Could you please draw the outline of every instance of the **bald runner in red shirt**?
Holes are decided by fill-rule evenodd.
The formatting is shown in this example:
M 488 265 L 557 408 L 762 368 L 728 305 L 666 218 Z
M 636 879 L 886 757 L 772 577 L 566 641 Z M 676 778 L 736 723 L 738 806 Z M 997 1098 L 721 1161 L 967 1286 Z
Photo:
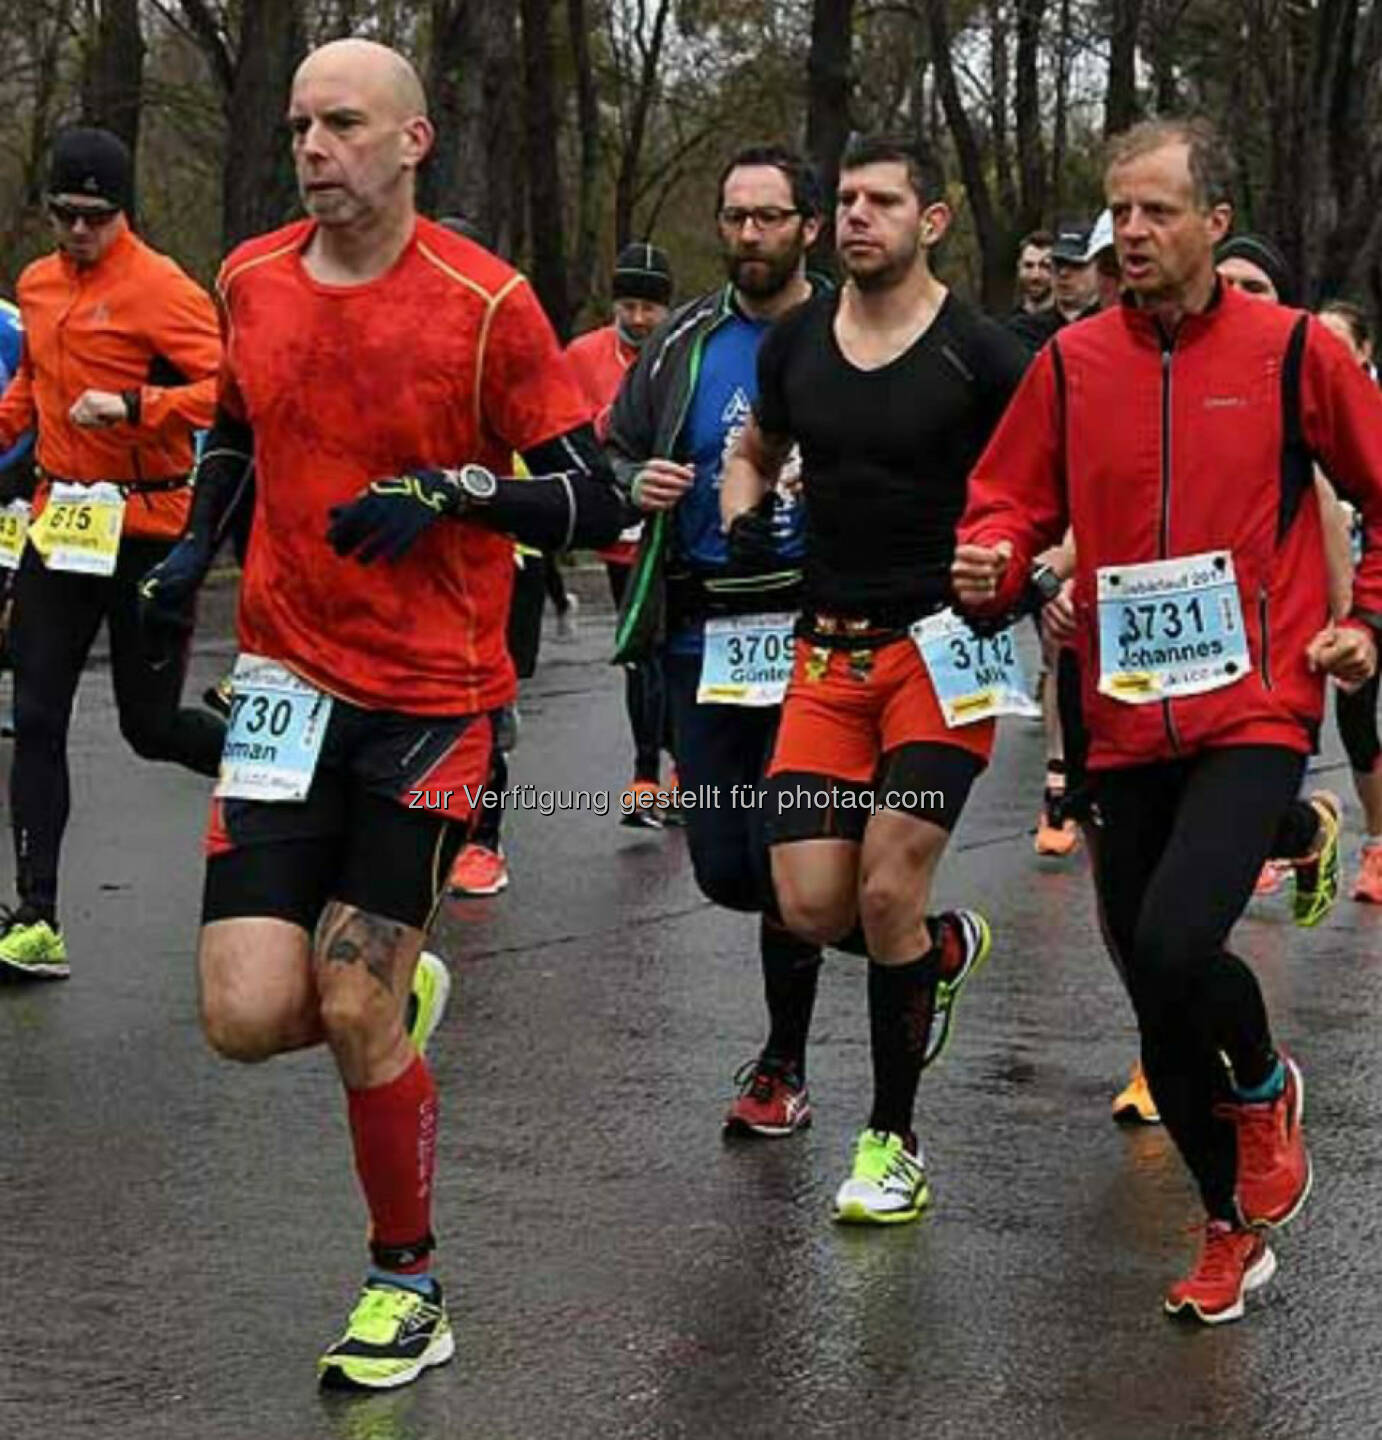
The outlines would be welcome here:
M 420 1049 L 438 1017 L 446 973 L 422 998 L 411 1034 L 402 1020 L 426 927 L 490 763 L 495 711 L 516 693 L 504 636 L 512 573 L 512 537 L 548 549 L 604 543 L 616 535 L 622 512 L 580 392 L 524 277 L 471 242 L 415 215 L 414 174 L 434 139 L 420 84 L 406 60 L 376 43 L 345 39 L 313 51 L 296 73 L 288 118 L 305 220 L 242 245 L 225 261 L 218 284 L 226 343 L 217 418 L 205 451 L 187 532 L 143 586 L 146 624 L 154 637 L 200 583 L 242 505 L 255 507 L 240 603 L 236 697 L 210 825 L 199 959 L 204 1032 L 220 1054 L 243 1062 L 325 1042 L 345 1088 L 355 1162 L 370 1216 L 371 1269 L 345 1332 L 318 1363 L 323 1384 L 391 1388 L 450 1358 L 455 1347 L 440 1287 L 431 1275 L 431 1195 L 438 1122 L 436 1089 Z M 499 478 L 519 451 L 534 479 Z

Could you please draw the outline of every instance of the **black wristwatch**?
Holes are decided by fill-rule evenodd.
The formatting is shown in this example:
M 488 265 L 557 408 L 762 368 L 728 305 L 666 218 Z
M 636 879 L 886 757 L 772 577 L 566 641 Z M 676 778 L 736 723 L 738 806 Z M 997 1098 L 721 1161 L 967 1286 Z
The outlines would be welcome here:
M 498 486 L 497 478 L 493 472 L 486 467 L 475 463 L 468 463 L 455 472 L 456 482 L 465 500 L 466 508 L 485 505 L 492 501 L 497 494 Z
M 1053 567 L 1047 564 L 1041 564 L 1033 567 L 1029 576 L 1028 584 L 1039 598 L 1039 607 L 1051 602 L 1057 598 L 1064 583 Z

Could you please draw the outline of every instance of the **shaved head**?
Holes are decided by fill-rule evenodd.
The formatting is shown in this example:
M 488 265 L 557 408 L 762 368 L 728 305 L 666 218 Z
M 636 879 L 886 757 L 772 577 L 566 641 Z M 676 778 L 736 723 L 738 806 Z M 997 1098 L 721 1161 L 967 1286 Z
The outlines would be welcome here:
M 370 40 L 352 37 L 328 42 L 312 52 L 303 60 L 294 77 L 294 90 L 301 84 L 319 81 L 351 88 L 399 121 L 427 115 L 427 103 L 424 89 L 415 69 L 405 57 L 391 48 Z
M 413 67 L 397 51 L 367 39 L 349 38 L 326 43 L 305 58 L 294 76 L 287 119 L 293 142 L 294 163 L 304 208 L 322 229 L 350 237 L 352 246 L 378 233 L 395 238 L 413 226 L 416 171 L 431 150 L 435 135 L 427 116 L 424 90 Z

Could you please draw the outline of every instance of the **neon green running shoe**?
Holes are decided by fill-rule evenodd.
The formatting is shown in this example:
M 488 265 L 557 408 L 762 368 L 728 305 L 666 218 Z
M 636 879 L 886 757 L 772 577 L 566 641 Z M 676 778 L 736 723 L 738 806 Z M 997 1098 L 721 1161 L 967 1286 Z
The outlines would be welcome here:
M 891 1224 L 914 1221 L 929 1203 L 930 1198 L 922 1155 L 909 1153 L 902 1136 L 866 1129 L 858 1136 L 852 1173 L 836 1193 L 835 1218 L 842 1223 Z
M 411 1382 L 427 1368 L 445 1363 L 453 1357 L 455 1345 L 440 1286 L 433 1282 L 432 1297 L 373 1278 L 365 1283 L 343 1335 L 317 1362 L 320 1384 L 327 1389 L 392 1389 Z
M 1314 928 L 1325 918 L 1337 900 L 1341 884 L 1340 847 L 1340 823 L 1341 805 L 1338 797 L 1328 791 L 1314 791 L 1308 798 L 1320 819 L 1320 843 L 1316 853 L 1308 859 L 1292 863 L 1294 883 L 1293 918 L 1296 925 L 1303 928 Z
M 406 1012 L 406 1027 L 411 1041 L 420 1054 L 424 1053 L 443 1016 L 450 995 L 451 981 L 447 966 L 436 954 L 424 950 L 420 955 L 415 969 Z
M 68 978 L 70 971 L 63 936 L 52 924 L 38 916 L 25 905 L 15 910 L 5 912 L 0 920 L 0 964 L 13 974 L 38 978 Z

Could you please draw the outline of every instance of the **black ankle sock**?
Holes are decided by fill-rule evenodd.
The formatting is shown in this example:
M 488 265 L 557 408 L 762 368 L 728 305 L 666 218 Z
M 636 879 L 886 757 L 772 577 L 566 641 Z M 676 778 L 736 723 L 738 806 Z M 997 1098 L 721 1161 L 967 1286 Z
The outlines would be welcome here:
M 821 958 L 820 948 L 802 940 L 764 916 L 760 928 L 760 947 L 765 996 L 770 1022 L 770 1033 L 763 1055 L 782 1064 L 804 1080 L 806 1047 L 816 994 Z
M 906 1136 L 911 1131 L 916 1092 L 934 1012 L 938 957 L 934 948 L 914 960 L 900 965 L 883 965 L 871 960 L 867 974 L 871 1046 L 874 1077 L 874 1100 L 869 1122 L 870 1128 Z

